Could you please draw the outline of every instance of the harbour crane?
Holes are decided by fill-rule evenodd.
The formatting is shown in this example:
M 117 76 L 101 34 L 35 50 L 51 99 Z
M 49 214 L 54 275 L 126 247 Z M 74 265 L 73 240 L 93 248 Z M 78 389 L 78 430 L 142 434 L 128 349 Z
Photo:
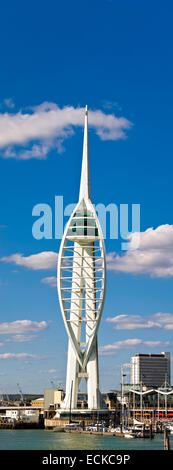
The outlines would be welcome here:
M 55 383 L 54 380 L 50 380 L 51 384 L 53 388 L 58 389 L 60 388 L 58 383 L 58 387 Z
M 55 383 L 53 380 L 50 380 L 51 384 L 53 387 L 54 388 L 61 390 L 63 387 L 62 382 L 59 382 L 57 387 Z
M 6 394 L 5 392 L 7 402 L 9 402 L 10 401 L 9 396 L 7 391 Z
M 21 401 L 24 405 L 24 399 L 22 391 L 19 383 L 17 383 L 18 390 L 20 394 L 21 400 Z

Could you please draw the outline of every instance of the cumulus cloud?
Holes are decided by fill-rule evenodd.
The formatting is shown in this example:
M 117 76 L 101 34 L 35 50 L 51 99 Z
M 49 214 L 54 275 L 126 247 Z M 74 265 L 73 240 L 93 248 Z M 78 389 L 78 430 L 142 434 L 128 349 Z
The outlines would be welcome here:
M 51 287 L 56 287 L 57 285 L 57 280 L 56 276 L 48 276 L 50 277 L 46 277 L 42 279 L 41 278 L 41 282 L 44 284 L 46 284 Z
M 6 343 L 7 342 L 17 343 L 30 342 L 37 338 L 37 336 L 35 335 L 27 335 L 15 334 L 17 335 L 12 335 L 10 338 L 6 339 Z
M 5 158 L 15 158 L 25 160 L 31 158 L 44 159 L 52 148 L 57 148 L 57 151 L 61 151 L 62 142 L 74 133 L 74 128 L 83 127 L 84 115 L 84 108 L 69 106 L 59 108 L 57 104 L 45 102 L 40 105 L 36 106 L 24 111 L 20 111 L 16 113 L 0 113 L 0 148 L 2 149 L 1 156 Z M 101 140 L 111 140 L 124 139 L 126 136 L 126 131 L 131 128 L 132 124 L 129 120 L 124 117 L 116 117 L 114 113 L 106 114 L 101 110 L 89 110 L 89 126 L 93 128 Z M 12 105 L 12 101 L 6 100 L 8 105 Z M 21 150 L 16 150 L 16 147 L 25 147 Z
M 140 244 L 138 249 L 134 250 L 133 249 L 128 251 L 123 255 L 119 255 L 114 252 L 109 253 L 107 256 L 107 269 L 111 271 L 134 274 L 148 274 L 152 277 L 173 277 L 173 225 L 160 225 L 155 229 L 149 228 L 145 231 L 140 233 Z M 136 232 L 129 235 L 129 241 L 132 247 L 136 238 Z
M 5 360 L 23 360 L 39 360 L 47 358 L 43 356 L 39 356 L 26 353 L 2 353 L 4 354 L 0 354 L 0 359 Z
M 48 328 L 48 323 L 45 321 L 38 322 L 29 320 L 15 320 L 17 321 L 10 322 L 6 322 L 0 323 L 0 334 L 2 335 L 15 334 L 19 334 L 33 332 L 37 332 L 42 331 Z
M 29 269 L 35 270 L 39 270 L 52 269 L 56 268 L 57 262 L 57 257 L 58 257 L 57 253 L 49 251 L 45 251 L 47 252 L 43 252 L 32 255 L 26 256 L 21 255 L 23 254 L 18 253 L 7 256 L 1 258 L 0 261 L 7 263 L 12 263 L 19 266 L 23 266 Z
M 122 349 L 129 349 L 129 350 L 141 346 L 153 348 L 156 347 L 166 347 L 170 344 L 167 340 L 167 342 L 157 341 L 145 341 L 141 339 L 135 338 L 133 339 L 128 339 L 115 342 L 111 344 L 106 345 L 99 348 L 99 353 L 102 355 L 109 355 L 114 354 L 117 350 Z
M 162 328 L 168 330 L 173 330 L 173 314 L 169 313 L 164 313 L 160 312 L 149 316 L 133 315 L 126 315 L 128 314 L 113 316 L 115 317 L 107 317 L 106 322 L 113 324 L 115 329 L 120 330 L 126 330 L 143 329 L 158 328 Z

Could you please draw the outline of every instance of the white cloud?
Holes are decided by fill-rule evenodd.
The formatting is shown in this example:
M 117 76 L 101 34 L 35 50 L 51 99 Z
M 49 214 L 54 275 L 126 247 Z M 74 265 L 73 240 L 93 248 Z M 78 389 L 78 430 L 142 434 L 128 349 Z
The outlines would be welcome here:
M 169 330 L 173 330 L 173 314 L 169 313 L 162 313 L 160 312 L 155 314 L 151 317 L 159 323 L 164 329 Z
M 143 329 L 158 328 L 162 328 L 168 330 L 173 330 L 173 314 L 169 313 L 162 313 L 160 312 L 149 316 L 133 315 L 119 315 L 112 317 L 107 317 L 106 322 L 113 324 L 115 329 L 120 330 L 126 330 Z
M 6 339 L 6 342 L 10 342 L 10 343 L 12 342 L 17 343 L 30 342 L 36 339 L 38 337 L 35 335 L 25 335 L 17 334 L 10 337 L 11 338 Z
M 6 322 L 0 323 L 0 333 L 1 335 L 5 334 L 19 334 L 31 332 L 38 332 L 44 330 L 48 328 L 48 325 L 46 321 L 36 322 L 37 321 L 25 320 L 15 320 L 17 321 L 10 322 Z
M 139 339 L 135 339 L 137 338 L 133 339 L 128 339 L 120 341 L 118 341 L 112 344 L 110 344 L 100 347 L 100 351 L 104 351 L 115 350 L 119 349 L 132 347 L 137 346 L 143 342 Z
M 153 317 L 143 317 L 139 315 L 116 315 L 118 316 L 106 318 L 106 321 L 115 325 L 115 329 L 125 329 L 129 330 L 138 329 L 146 329 L 156 327 L 161 327 L 161 325 L 157 320 L 153 314 Z
M 128 251 L 123 255 L 119 255 L 114 252 L 107 254 L 107 269 L 117 272 L 136 274 L 148 274 L 152 277 L 173 277 L 173 225 L 166 224 L 157 227 L 156 229 L 150 228 L 145 231 L 140 233 L 140 245 L 138 249 Z M 137 234 L 133 233 L 128 237 L 132 247 Z
M 57 280 L 56 276 L 48 276 L 50 277 L 46 277 L 42 279 L 41 280 L 42 283 L 45 284 L 49 285 L 51 287 L 56 287 L 57 285 Z
M 52 269 L 56 268 L 58 255 L 54 252 L 48 251 L 47 252 L 43 252 L 32 255 L 26 257 L 19 253 L 14 254 L 0 258 L 0 261 L 8 263 L 13 263 L 16 265 L 23 266 L 29 269 L 35 270 L 39 270 Z
M 10 359 L 19 360 L 38 360 L 45 359 L 45 357 L 41 357 L 39 356 L 26 353 L 2 353 L 4 354 L 0 354 L 0 359 L 7 360 L 12 360 Z
M 119 105 L 117 101 L 115 101 L 103 100 L 102 102 L 103 108 L 108 110 L 110 111 L 114 109 L 119 110 L 117 111 L 122 111 L 122 107 Z
M 1 157 L 8 158 L 27 159 L 31 158 L 44 159 L 48 153 L 53 148 L 57 148 L 57 151 L 61 151 L 61 146 L 63 141 L 74 133 L 74 128 L 79 127 L 83 127 L 84 117 L 84 108 L 69 106 L 60 109 L 55 103 L 44 102 L 40 105 L 29 109 L 29 111 L 21 111 L 17 113 L 0 113 L 0 148 L 5 151 L 1 153 Z M 132 123 L 124 117 L 116 117 L 114 113 L 106 114 L 100 110 L 89 110 L 89 126 L 94 129 L 97 135 L 103 140 L 111 140 L 124 139 L 126 136 L 126 130 L 131 129 Z M 25 147 L 22 151 L 17 151 L 15 146 Z M 31 148 L 27 148 L 30 143 Z
M 5 98 L 4 100 L 4 104 L 5 104 L 7 108 L 12 109 L 16 106 L 15 105 L 14 102 L 12 98 Z
M 117 350 L 122 349 L 129 349 L 129 350 L 141 346 L 154 348 L 155 347 L 166 347 L 170 344 L 167 340 L 167 342 L 157 341 L 146 341 L 136 338 L 132 339 L 128 339 L 115 342 L 111 344 L 106 345 L 99 348 L 99 353 L 102 355 L 109 355 L 114 354 Z

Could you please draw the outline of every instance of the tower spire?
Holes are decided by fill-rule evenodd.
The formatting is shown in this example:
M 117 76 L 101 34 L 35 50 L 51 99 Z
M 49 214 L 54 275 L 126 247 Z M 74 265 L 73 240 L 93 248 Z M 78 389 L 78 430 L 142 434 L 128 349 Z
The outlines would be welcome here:
M 76 412 L 77 408 L 78 394 L 79 386 L 82 378 L 86 379 L 88 395 L 88 406 L 87 415 L 92 416 L 93 410 L 100 410 L 100 400 L 97 335 L 104 303 L 105 287 L 105 277 L 106 273 L 105 264 L 105 254 L 104 241 L 98 219 L 90 197 L 89 161 L 88 152 L 88 111 L 86 106 L 85 115 L 85 119 L 82 166 L 79 200 L 66 226 L 59 253 L 58 262 L 58 291 L 61 310 L 64 322 L 69 339 L 67 365 L 66 394 L 60 410 L 57 411 L 57 417 L 71 413 Z M 96 263 L 99 259 L 99 265 Z
M 86 199 L 84 200 L 90 199 L 91 196 L 90 191 L 90 185 L 89 166 L 89 161 L 88 142 L 88 109 L 86 104 L 85 113 L 85 122 L 84 131 L 83 150 L 82 167 L 81 176 L 80 189 L 79 200 Z

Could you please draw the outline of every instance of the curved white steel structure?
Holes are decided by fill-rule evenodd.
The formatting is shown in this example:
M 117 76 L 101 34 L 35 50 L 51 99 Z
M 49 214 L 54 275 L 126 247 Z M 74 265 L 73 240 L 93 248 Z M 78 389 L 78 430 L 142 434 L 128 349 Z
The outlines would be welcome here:
M 58 292 L 61 310 L 64 322 L 69 339 L 67 368 L 66 389 L 66 394 L 65 399 L 62 405 L 63 410 L 77 409 L 77 397 L 79 385 L 82 377 L 86 378 L 88 393 L 88 409 L 93 410 L 100 409 L 100 400 L 98 364 L 97 332 L 101 318 L 103 308 L 105 291 L 105 250 L 103 237 L 99 222 L 94 208 L 91 202 L 90 195 L 89 163 L 88 154 L 88 112 L 86 106 L 85 117 L 85 123 L 82 168 L 79 201 L 66 226 L 60 249 L 58 260 L 58 273 L 57 278 Z

